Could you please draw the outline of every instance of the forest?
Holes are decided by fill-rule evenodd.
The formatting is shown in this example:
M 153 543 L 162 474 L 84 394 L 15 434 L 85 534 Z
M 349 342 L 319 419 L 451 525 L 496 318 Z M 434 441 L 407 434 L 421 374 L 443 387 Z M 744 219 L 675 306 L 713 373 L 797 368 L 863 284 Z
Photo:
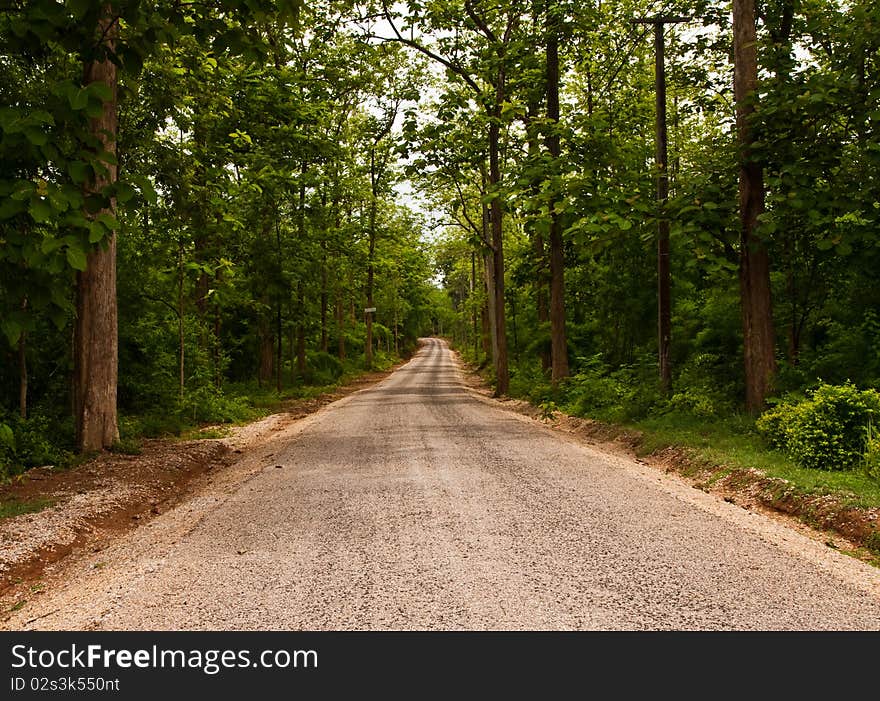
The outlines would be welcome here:
M 880 6 L 866 0 L 605 1 L 485 0 L 370 2 L 235 0 L 90 2 L 86 0 L 0 0 L 0 473 L 11 474 L 76 453 L 123 448 L 143 437 L 180 433 L 190 425 L 247 420 L 260 402 L 301 394 L 371 368 L 385 368 L 414 349 L 418 336 L 441 334 L 493 384 L 496 394 L 528 398 L 549 415 L 561 411 L 598 420 L 762 446 L 801 468 L 880 474 L 880 235 Z

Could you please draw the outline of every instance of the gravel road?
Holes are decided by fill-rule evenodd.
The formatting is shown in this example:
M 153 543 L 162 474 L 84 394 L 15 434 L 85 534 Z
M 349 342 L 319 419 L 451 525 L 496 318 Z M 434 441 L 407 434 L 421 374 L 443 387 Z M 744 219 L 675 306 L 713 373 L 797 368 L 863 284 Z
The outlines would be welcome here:
M 509 411 L 466 387 L 444 342 L 429 338 L 417 356 L 383 382 L 336 402 L 251 449 L 193 499 L 70 566 L 63 579 L 4 623 L 10 628 L 127 629 L 880 629 L 880 571 L 832 550 L 777 521 L 724 502 L 653 469 L 591 447 Z

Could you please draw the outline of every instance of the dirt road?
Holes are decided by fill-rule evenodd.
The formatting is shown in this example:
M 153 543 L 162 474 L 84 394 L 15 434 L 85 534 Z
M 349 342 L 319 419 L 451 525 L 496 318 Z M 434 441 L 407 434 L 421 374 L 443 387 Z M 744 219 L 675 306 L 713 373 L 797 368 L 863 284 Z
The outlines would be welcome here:
M 709 496 L 651 468 L 596 450 L 501 408 L 465 387 L 445 343 L 431 338 L 411 362 L 380 384 L 342 399 L 275 435 L 271 441 L 252 450 L 195 498 L 67 568 L 64 580 L 13 614 L 6 628 L 127 629 L 667 629 L 880 629 L 880 571 L 831 550 L 778 522 Z

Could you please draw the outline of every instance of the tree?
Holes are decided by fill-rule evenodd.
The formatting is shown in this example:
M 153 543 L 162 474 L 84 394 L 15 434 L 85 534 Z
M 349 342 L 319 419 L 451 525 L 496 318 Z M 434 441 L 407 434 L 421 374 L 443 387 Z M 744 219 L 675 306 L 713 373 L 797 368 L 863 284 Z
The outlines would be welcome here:
M 776 369 L 774 332 L 772 311 L 769 255 L 766 243 L 758 232 L 759 218 L 764 209 L 764 188 L 762 167 L 754 151 L 751 121 L 754 113 L 758 75 L 755 0 L 734 0 L 733 10 L 734 84 L 737 131 L 740 150 L 739 195 L 740 227 L 740 277 L 746 396 L 746 408 L 753 413 L 760 413 L 771 390 Z

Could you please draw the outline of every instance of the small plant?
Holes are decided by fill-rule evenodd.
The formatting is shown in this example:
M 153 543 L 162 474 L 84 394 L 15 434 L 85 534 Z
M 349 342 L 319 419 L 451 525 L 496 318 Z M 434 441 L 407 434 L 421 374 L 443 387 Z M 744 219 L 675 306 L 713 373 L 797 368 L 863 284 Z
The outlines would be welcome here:
M 876 479 L 880 479 L 880 430 L 877 425 L 873 420 L 868 423 L 866 430 L 866 435 L 864 459 L 864 466 L 868 474 Z M 880 535 L 877 540 L 880 541 Z
M 552 400 L 545 400 L 539 404 L 540 414 L 541 419 L 547 421 L 553 420 L 558 409 L 557 404 Z
M 773 446 L 784 450 L 802 467 L 830 470 L 845 470 L 852 469 L 867 461 L 866 452 L 872 449 L 874 438 L 870 428 L 868 446 L 865 437 L 866 427 L 872 425 L 880 415 L 880 394 L 874 390 L 861 391 L 849 382 L 843 385 L 822 384 L 803 402 L 782 404 L 766 412 L 757 421 L 757 429 Z
M 9 518 L 24 514 L 37 512 L 54 505 L 54 500 L 43 498 L 39 498 L 29 501 L 23 501 L 13 498 L 4 501 L 0 501 L 0 518 Z
M 668 401 L 667 406 L 670 411 L 676 411 L 692 415 L 699 418 L 711 418 L 717 416 L 719 412 L 716 403 L 709 394 L 698 389 L 692 388 L 688 388 L 682 391 L 675 392 Z
M 142 449 L 141 442 L 134 438 L 122 438 L 113 444 L 112 444 L 109 450 L 113 453 L 131 455 L 138 455 L 142 454 Z

